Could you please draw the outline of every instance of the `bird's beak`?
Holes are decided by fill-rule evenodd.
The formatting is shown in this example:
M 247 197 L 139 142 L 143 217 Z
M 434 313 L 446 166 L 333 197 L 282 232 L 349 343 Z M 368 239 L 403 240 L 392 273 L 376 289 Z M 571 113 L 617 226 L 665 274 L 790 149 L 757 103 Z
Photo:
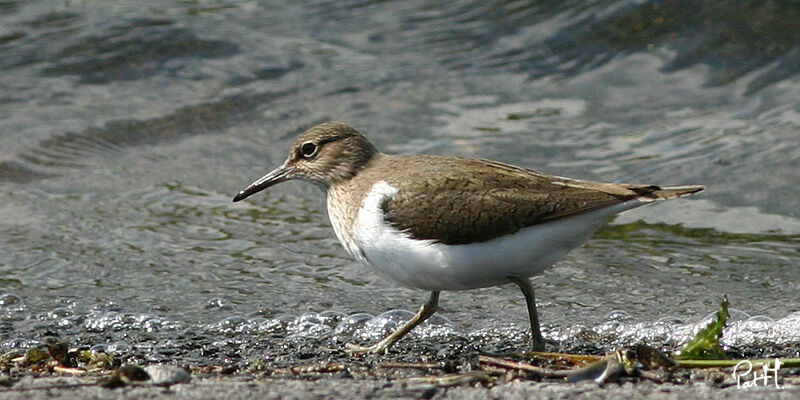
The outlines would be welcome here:
M 294 169 L 284 164 L 268 173 L 248 186 L 248 187 L 241 191 L 233 198 L 233 202 L 237 202 L 244 199 L 249 196 L 284 181 L 289 180 Z

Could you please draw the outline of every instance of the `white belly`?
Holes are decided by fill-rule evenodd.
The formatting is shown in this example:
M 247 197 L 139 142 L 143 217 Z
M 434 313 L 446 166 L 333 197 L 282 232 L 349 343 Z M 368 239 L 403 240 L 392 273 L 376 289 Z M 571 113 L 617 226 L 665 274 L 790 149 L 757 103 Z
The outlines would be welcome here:
M 461 290 L 492 286 L 508 283 L 508 277 L 524 278 L 540 273 L 563 257 L 572 249 L 581 245 L 614 214 L 646 203 L 637 200 L 633 200 L 610 207 L 522 229 L 516 233 L 473 244 L 448 245 L 428 240 L 412 240 L 409 235 L 386 223 L 380 206 L 385 199 L 394 195 L 397 190 L 384 182 L 379 182 L 373 188 L 359 210 L 357 220 L 353 227 L 352 239 L 346 242 L 338 229 L 341 224 L 333 224 L 338 237 L 349 253 L 363 263 L 373 268 L 382 275 L 404 286 L 432 291 L 447 290 Z

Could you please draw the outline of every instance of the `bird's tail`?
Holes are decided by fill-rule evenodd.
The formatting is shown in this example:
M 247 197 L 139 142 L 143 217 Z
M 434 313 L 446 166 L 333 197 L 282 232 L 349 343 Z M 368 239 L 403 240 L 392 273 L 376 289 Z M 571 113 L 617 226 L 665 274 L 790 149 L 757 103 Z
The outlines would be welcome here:
M 677 198 L 687 196 L 701 191 L 705 189 L 705 186 L 701 185 L 691 185 L 667 187 L 637 185 L 624 185 L 626 188 L 631 190 L 643 197 L 655 200 L 663 200 Z

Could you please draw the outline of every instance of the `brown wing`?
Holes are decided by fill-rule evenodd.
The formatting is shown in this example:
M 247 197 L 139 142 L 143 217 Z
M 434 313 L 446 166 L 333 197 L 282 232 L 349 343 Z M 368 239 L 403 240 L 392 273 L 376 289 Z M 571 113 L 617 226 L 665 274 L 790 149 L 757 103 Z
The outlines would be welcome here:
M 431 239 L 448 244 L 461 244 L 484 241 L 517 231 L 522 228 L 580 213 L 614 205 L 639 196 L 645 196 L 659 187 L 651 186 L 607 184 L 573 180 L 555 177 L 493 161 L 451 157 L 424 156 L 414 158 L 415 168 L 409 170 L 415 172 L 389 184 L 398 189 L 397 194 L 382 205 L 387 222 L 419 239 Z

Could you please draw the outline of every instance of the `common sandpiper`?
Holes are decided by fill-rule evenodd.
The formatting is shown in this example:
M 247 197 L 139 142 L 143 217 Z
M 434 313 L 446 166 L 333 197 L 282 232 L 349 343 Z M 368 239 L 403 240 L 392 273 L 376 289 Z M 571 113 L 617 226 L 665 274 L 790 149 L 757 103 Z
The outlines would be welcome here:
M 702 185 L 663 187 L 652 185 L 594 182 L 554 176 L 491 160 L 439 155 L 390 155 L 379 152 L 361 132 L 341 122 L 326 122 L 308 129 L 296 139 L 285 162 L 234 196 L 234 203 L 283 181 L 298 179 L 313 182 L 325 190 L 329 217 L 335 234 L 349 255 L 402 286 L 430 291 L 430 296 L 413 318 L 379 342 L 367 347 L 348 344 L 347 351 L 358 354 L 386 352 L 396 342 L 437 310 L 440 291 L 463 290 L 513 283 L 520 288 L 526 300 L 531 328 L 531 349 L 544 349 L 530 277 L 540 273 L 583 243 L 615 214 L 657 201 L 676 198 L 702 191 Z

